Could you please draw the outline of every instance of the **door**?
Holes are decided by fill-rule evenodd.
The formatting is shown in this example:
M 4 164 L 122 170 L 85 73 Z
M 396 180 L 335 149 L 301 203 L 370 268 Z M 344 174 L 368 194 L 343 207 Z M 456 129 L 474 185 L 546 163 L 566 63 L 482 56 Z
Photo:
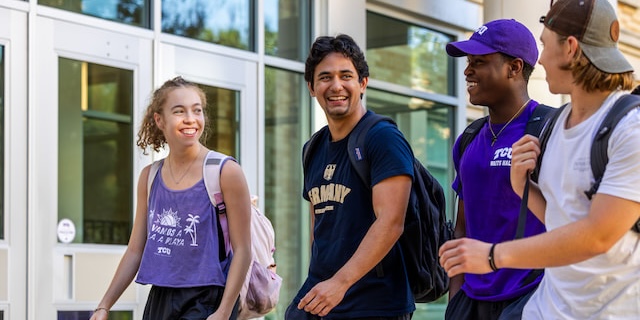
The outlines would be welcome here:
M 29 194 L 28 219 L 28 274 L 27 289 L 28 319 L 87 319 L 108 286 L 127 243 L 133 220 L 135 174 L 151 159 L 134 154 L 134 131 L 140 121 L 140 109 L 151 89 L 152 41 L 148 38 L 109 31 L 84 25 L 37 16 L 35 26 L 35 48 L 33 58 L 32 98 L 29 107 L 29 147 L 28 190 Z M 110 314 L 110 319 L 137 319 L 146 296 L 145 287 L 131 285 Z

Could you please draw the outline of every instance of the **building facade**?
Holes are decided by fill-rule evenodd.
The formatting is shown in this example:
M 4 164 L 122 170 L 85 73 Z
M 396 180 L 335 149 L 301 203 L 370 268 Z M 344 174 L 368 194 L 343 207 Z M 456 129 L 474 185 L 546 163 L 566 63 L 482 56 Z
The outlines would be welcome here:
M 202 86 L 209 102 L 208 119 L 213 129 L 206 146 L 237 157 L 244 170 L 252 193 L 258 195 L 260 207 L 272 221 L 276 235 L 278 273 L 284 278 L 279 307 L 266 318 L 281 319 L 285 308 L 305 278 L 309 259 L 309 209 L 302 197 L 301 147 L 308 137 L 323 125 L 324 115 L 309 94 L 303 78 L 304 61 L 315 36 L 348 33 L 365 49 L 371 75 L 365 99 L 367 108 L 394 118 L 421 160 L 446 188 L 450 215 L 456 202 L 449 188 L 452 178 L 451 145 L 468 122 L 486 113 L 483 108 L 468 106 L 464 78 L 465 59 L 452 59 L 445 54 L 445 43 L 465 38 L 485 21 L 500 18 L 515 18 L 531 28 L 536 36 L 543 30 L 537 19 L 549 9 L 548 1 L 478 0 L 108 0 L 0 0 L 0 178 L 0 319 L 87 319 L 109 284 L 128 241 L 134 215 L 136 186 L 141 169 L 167 152 L 145 154 L 135 145 L 136 135 L 152 91 L 168 79 L 179 75 Z M 622 25 L 621 48 L 634 66 L 640 70 L 640 0 L 619 0 L 616 4 Z M 111 319 L 140 319 L 149 287 L 131 284 L 110 313 Z M 560 105 L 565 98 L 548 94 L 542 68 L 536 68 L 530 84 L 532 97 L 549 105 Z M 447 299 L 420 306 L 413 319 L 441 319 Z

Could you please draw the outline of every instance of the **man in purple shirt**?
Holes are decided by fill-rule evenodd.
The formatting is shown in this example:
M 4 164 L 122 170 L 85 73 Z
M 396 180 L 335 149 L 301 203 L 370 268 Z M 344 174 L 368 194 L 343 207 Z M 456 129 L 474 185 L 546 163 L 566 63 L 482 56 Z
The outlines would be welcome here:
M 529 98 L 527 87 L 529 78 L 538 58 L 536 40 L 527 28 L 513 19 L 503 19 L 490 22 L 479 28 L 468 40 L 449 43 L 446 48 L 448 55 L 456 57 L 466 56 L 468 61 L 464 72 L 471 104 L 487 106 L 489 115 L 475 137 L 461 153 L 460 147 L 461 139 L 457 139 L 453 149 L 453 158 L 457 176 L 452 185 L 459 198 L 455 232 L 455 238 L 468 237 L 492 243 L 514 240 L 518 222 L 520 199 L 512 190 L 510 182 L 511 149 L 514 142 L 524 135 L 526 125 L 538 103 Z M 542 278 L 542 272 L 535 270 L 501 269 L 487 275 L 465 274 L 452 278 L 450 289 L 450 300 L 444 319 L 471 320 L 520 319 L 521 310 L 531 293 L 535 290 Z M 528 211 L 524 237 L 545 232 L 544 225 Z

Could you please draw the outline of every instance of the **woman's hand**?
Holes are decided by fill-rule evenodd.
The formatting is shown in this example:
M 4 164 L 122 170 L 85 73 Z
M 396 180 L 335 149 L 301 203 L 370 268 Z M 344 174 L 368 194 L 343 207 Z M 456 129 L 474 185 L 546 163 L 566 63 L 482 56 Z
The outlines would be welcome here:
M 102 308 L 97 308 L 94 312 L 90 319 L 91 320 L 107 320 L 108 318 L 108 313 L 109 313 L 108 309 Z

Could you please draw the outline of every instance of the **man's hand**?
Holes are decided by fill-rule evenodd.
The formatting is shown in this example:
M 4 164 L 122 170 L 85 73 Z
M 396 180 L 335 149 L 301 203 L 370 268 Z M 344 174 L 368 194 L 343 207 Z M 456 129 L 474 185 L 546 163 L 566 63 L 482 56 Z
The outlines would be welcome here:
M 229 316 L 222 315 L 222 312 L 218 312 L 221 310 L 217 309 L 219 310 L 215 312 L 209 316 L 208 316 L 206 320 L 219 320 L 217 319 L 224 320 L 229 319 Z
M 510 174 L 510 179 L 512 187 L 515 193 L 522 197 L 526 180 L 529 179 L 529 173 L 533 171 L 537 164 L 537 159 L 541 152 L 538 138 L 531 135 L 525 135 L 512 145 L 512 154 Z
M 298 308 L 315 315 L 321 316 L 321 317 L 325 316 L 336 306 L 341 302 L 348 288 L 340 283 L 340 282 L 333 279 L 329 279 L 319 283 L 310 290 L 300 301 L 298 305 Z
M 448 273 L 449 277 L 453 277 L 457 275 L 465 273 L 478 274 L 484 274 L 492 272 L 488 259 L 491 244 L 485 243 L 477 240 L 466 238 L 451 240 L 445 243 L 439 250 L 440 263 Z

